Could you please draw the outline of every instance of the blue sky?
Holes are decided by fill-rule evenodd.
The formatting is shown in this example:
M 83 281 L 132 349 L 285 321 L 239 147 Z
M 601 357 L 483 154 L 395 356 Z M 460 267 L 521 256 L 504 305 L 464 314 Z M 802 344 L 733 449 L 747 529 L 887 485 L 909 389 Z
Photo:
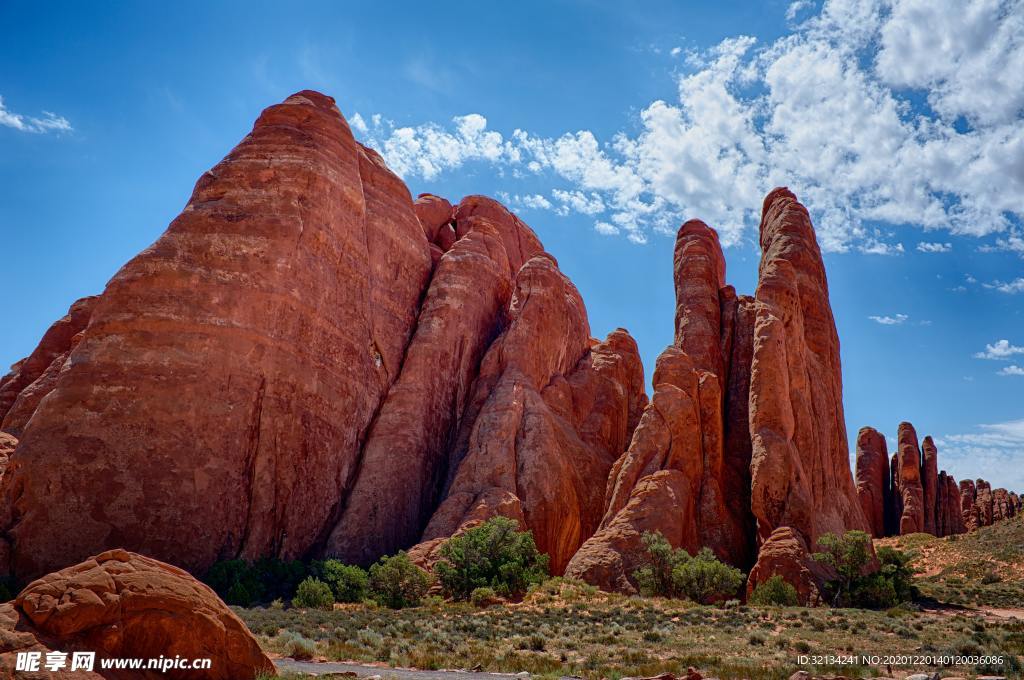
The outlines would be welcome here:
M 96 9 L 81 3 L 3 3 L 0 7 L 0 237 L 6 292 L 0 299 L 0 364 L 8 365 L 31 351 L 43 330 L 79 296 L 99 292 L 121 264 L 154 240 L 186 202 L 195 180 L 246 134 L 261 109 L 300 89 L 314 88 L 334 96 L 360 137 L 379 148 L 412 189 L 456 199 L 471 192 L 502 196 L 533 227 L 583 293 L 595 336 L 625 326 L 638 339 L 648 371 L 673 334 L 672 232 L 686 218 L 699 217 L 719 229 L 727 246 L 728 278 L 742 294 L 754 292 L 757 264 L 756 225 L 761 198 L 774 184 L 787 184 L 808 204 L 822 241 L 842 346 L 846 414 L 851 443 L 859 426 L 870 424 L 892 437 L 901 419 L 938 438 L 941 465 L 959 478 L 980 476 L 1024 491 L 1024 41 L 1024 7 L 1020 1 L 835 0 L 827 3 L 798 2 L 525 2 L 508 5 L 462 2 L 375 7 L 367 3 L 127 3 Z

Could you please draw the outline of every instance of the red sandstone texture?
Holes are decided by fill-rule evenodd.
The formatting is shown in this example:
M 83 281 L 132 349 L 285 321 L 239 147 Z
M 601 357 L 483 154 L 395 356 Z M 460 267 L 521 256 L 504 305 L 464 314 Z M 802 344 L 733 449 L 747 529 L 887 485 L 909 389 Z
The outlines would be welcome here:
M 40 672 L 32 678 L 104 678 L 111 680 L 122 678 L 200 678 L 206 680 L 247 680 L 262 674 L 273 674 L 273 667 L 241 620 L 208 588 L 180 569 L 127 551 L 112 550 L 31 582 L 13 601 L 0 605 L 0 675 L 13 678 L 17 652 L 36 652 L 84 650 L 96 652 L 95 673 L 79 671 Z M 210 658 L 210 670 L 189 670 L 100 672 L 100 658 L 173 658 L 177 656 L 191 659 Z

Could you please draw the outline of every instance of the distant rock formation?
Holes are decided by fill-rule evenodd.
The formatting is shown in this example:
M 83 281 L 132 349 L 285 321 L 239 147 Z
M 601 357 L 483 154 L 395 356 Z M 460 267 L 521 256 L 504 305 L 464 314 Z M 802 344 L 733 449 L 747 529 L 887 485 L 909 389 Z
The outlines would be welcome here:
M 857 443 L 856 470 L 859 497 L 871 524 L 872 536 L 880 537 L 919 532 L 929 533 L 939 537 L 963 533 L 1015 515 L 1021 505 L 1016 494 L 1001 488 L 993 491 L 988 483 L 981 479 L 957 481 L 944 470 L 939 470 L 938 449 L 932 437 L 926 436 L 918 450 L 916 432 L 911 424 L 904 422 L 898 428 L 899 451 L 889 459 L 886 455 L 886 440 L 876 429 L 867 427 L 861 429 Z M 880 506 L 882 513 L 881 523 L 876 515 Z
M 873 537 L 882 537 L 887 535 L 886 524 L 886 514 L 890 505 L 891 485 L 889 470 L 889 459 L 885 437 L 872 427 L 862 427 L 858 433 L 856 445 L 856 484 L 859 501 L 866 517 Z
M 274 666 L 242 622 L 210 589 L 179 569 L 124 550 L 112 550 L 31 582 L 14 600 L 0 605 L 0 676 L 17 678 L 16 659 L 18 652 L 47 652 L 85 649 L 96 653 L 93 672 L 79 670 L 70 673 L 71 655 L 66 656 L 67 667 L 61 671 L 32 673 L 32 678 L 77 678 L 85 680 L 123 676 L 101 670 L 100 660 L 111 658 L 210 658 L 211 668 L 133 671 L 130 676 L 141 680 L 198 678 L 202 680 L 249 680 L 274 672 Z

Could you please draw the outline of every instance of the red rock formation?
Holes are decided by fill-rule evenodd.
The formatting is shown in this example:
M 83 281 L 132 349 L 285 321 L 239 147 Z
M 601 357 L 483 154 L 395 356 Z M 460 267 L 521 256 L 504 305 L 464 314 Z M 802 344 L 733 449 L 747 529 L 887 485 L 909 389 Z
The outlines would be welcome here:
M 53 378 L 59 371 L 80 334 L 87 326 L 99 298 L 92 296 L 79 299 L 71 305 L 67 314 L 50 326 L 32 353 L 12 366 L 11 371 L 0 380 L 0 429 L 18 436 L 22 427 L 31 415 L 35 407 L 52 386 Z M 9 412 L 17 403 L 19 412 L 8 418 Z M 52 377 L 43 377 L 47 373 Z
M 288 558 L 306 554 L 329 526 L 340 495 L 356 471 L 360 443 L 399 369 L 431 267 L 428 246 L 407 190 L 374 153 L 359 147 L 330 97 L 304 91 L 263 112 L 252 133 L 198 182 L 189 205 L 155 244 L 126 265 L 110 282 L 66 368 L 24 432 L 5 481 L 4 528 L 13 545 L 14 571 L 21 576 L 37 574 L 119 544 L 200 571 L 217 559 L 271 555 Z
M 0 483 L 2 481 L 8 465 L 10 455 L 13 453 L 17 446 L 17 439 L 8 433 L 0 432 Z
M 856 484 L 859 501 L 874 537 L 882 537 L 886 535 L 885 515 L 890 489 L 889 459 L 885 437 L 872 427 L 863 427 L 858 433 L 856 448 Z
M 1008 519 L 1013 516 L 1013 510 L 1011 509 L 1009 493 L 1005 488 L 998 488 L 993 491 L 993 522 Z
M 939 535 L 937 531 L 938 473 L 937 450 L 931 436 L 926 436 L 922 443 L 921 479 L 924 507 L 924 531 L 933 535 Z
M 961 506 L 960 488 L 953 476 L 947 476 L 946 481 L 947 489 L 946 514 L 948 515 L 947 524 L 947 535 L 966 533 L 966 528 L 962 517 Z
M 435 242 L 442 227 L 450 224 L 454 217 L 454 210 L 450 202 L 443 198 L 429 194 L 420 194 L 412 205 L 428 241 Z
M 977 490 L 976 505 L 978 510 L 979 526 L 988 526 L 992 524 L 994 515 L 993 510 L 993 496 L 990 483 L 980 478 L 974 482 Z
M 550 555 L 552 573 L 561 573 L 570 557 L 600 523 L 605 487 L 592 481 L 606 479 L 613 462 L 624 450 L 645 400 L 641 367 L 635 344 L 624 331 L 616 331 L 604 342 L 592 347 L 586 313 L 578 293 L 549 256 L 539 255 L 527 261 L 516 277 L 515 290 L 507 313 L 508 327 L 485 354 L 472 394 L 466 406 L 450 456 L 451 484 L 423 534 L 424 542 L 452 535 L 467 525 L 501 513 L 518 519 L 533 532 L 539 548 Z M 461 227 L 466 220 L 460 203 L 457 219 Z
M 416 542 L 437 502 L 447 470 L 447 449 L 469 397 L 469 393 L 487 345 L 499 328 L 511 291 L 511 270 L 497 227 L 484 218 L 472 218 L 480 221 L 467 236 L 459 240 L 439 263 L 423 304 L 416 332 L 411 341 L 402 368 L 366 438 L 357 477 L 342 514 L 327 543 L 326 552 L 352 563 L 368 564 L 383 554 L 391 554 Z
M 903 509 L 902 492 L 900 486 L 900 478 L 899 455 L 898 450 L 890 457 L 889 471 L 890 469 L 890 490 L 889 503 L 886 509 L 886 536 L 899 535 L 900 520 L 902 516 Z
M 808 213 L 788 189 L 775 189 L 765 198 L 761 226 L 762 257 L 759 272 L 750 391 L 750 430 L 752 437 L 752 507 L 759 539 L 765 542 L 776 528 L 793 526 L 812 546 L 823 533 L 869 528 L 860 505 L 852 477 L 843 414 L 839 343 L 829 303 L 824 267 Z
M 749 509 L 749 436 L 746 424 L 754 302 L 749 298 L 737 298 L 733 289 L 724 285 L 724 258 L 715 232 L 699 220 L 683 224 L 677 236 L 674 265 L 677 302 L 675 343 L 660 355 L 654 377 L 655 392 L 627 451 L 612 469 L 601 527 L 570 561 L 565 574 L 611 589 L 633 591 L 630 579 L 642 552 L 641 536 L 644 531 L 661 531 L 674 546 L 693 551 L 708 545 L 724 560 L 744 566 L 752 559 L 752 524 Z
M 924 514 L 924 498 L 921 479 L 921 458 L 916 431 L 909 422 L 901 422 L 898 431 L 898 455 L 899 485 L 902 501 L 902 512 L 899 525 L 901 535 L 925 531 Z
M 777 574 L 797 590 L 799 604 L 803 606 L 816 606 L 824 602 L 824 584 L 835 576 L 823 564 L 816 561 L 810 556 L 807 545 L 800 533 L 790 527 L 778 527 L 761 546 L 757 561 L 749 575 L 746 594 L 748 600 L 758 586 Z
M 17 652 L 46 652 L 84 649 L 96 652 L 95 672 L 41 672 L 32 678 L 141 678 L 197 678 L 205 680 L 244 680 L 275 672 L 272 664 L 241 620 L 209 588 L 175 567 L 124 550 L 112 550 L 32 582 L 11 602 L 0 605 L 0 675 L 13 678 Z M 120 675 L 99 669 L 101 658 L 174 658 L 178 656 L 189 659 L 210 658 L 210 670 L 131 671 Z
M 959 483 L 961 503 L 961 516 L 964 526 L 967 531 L 972 531 L 981 526 L 979 510 L 977 504 L 977 492 L 975 484 L 972 480 L 963 480 Z

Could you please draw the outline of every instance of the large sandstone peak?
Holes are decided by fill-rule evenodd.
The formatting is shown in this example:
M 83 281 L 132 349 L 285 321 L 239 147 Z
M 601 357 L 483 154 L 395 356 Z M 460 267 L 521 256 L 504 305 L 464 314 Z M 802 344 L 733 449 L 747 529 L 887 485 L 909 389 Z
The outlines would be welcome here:
M 765 199 L 760 229 L 761 252 L 750 386 L 750 431 L 752 439 L 752 504 L 759 540 L 765 541 L 777 527 L 792 526 L 812 545 L 826 532 L 840 533 L 852 529 L 869 530 L 851 475 L 843 411 L 839 342 L 831 310 L 823 261 L 807 211 L 787 188 L 774 189 Z
M 20 435 L 2 479 L 0 564 L 20 577 L 37 575 L 109 548 L 126 547 L 201 572 L 216 560 L 272 556 L 286 559 L 334 553 L 362 563 L 417 543 L 433 516 L 429 536 L 446 535 L 472 518 L 500 511 L 523 520 L 560 568 L 601 520 L 606 473 L 625 448 L 646 403 L 639 352 L 626 331 L 616 330 L 602 343 L 591 338 L 584 303 L 528 226 L 492 198 L 469 196 L 455 206 L 436 195 L 412 196 L 377 153 L 357 143 L 331 97 L 305 90 L 262 112 L 251 134 L 199 180 L 187 206 L 157 241 L 120 270 L 100 297 L 79 301 L 1 384 L 5 428 Z
M 32 677 L 101 678 L 99 658 L 207 658 L 212 661 L 210 670 L 193 670 L 101 672 L 108 680 L 120 678 L 199 678 L 205 680 L 250 680 L 260 674 L 273 674 L 273 666 L 244 624 L 213 592 L 181 569 L 127 551 L 112 550 L 43 577 L 29 584 L 14 600 L 0 606 L 0 674 L 13 678 L 16 653 L 82 650 L 96 652 L 95 672 L 41 673 Z
M 269 555 L 299 557 L 319 539 L 338 504 L 338 493 L 355 473 L 360 442 L 399 368 L 431 266 L 429 251 L 407 190 L 374 153 L 357 144 L 331 98 L 304 91 L 263 112 L 250 135 L 199 180 L 189 204 L 159 240 L 121 269 L 108 285 L 66 369 L 24 433 L 7 475 L 4 529 L 11 539 L 15 573 L 31 576 L 72 562 L 107 546 L 126 546 L 200 571 L 216 559 Z

